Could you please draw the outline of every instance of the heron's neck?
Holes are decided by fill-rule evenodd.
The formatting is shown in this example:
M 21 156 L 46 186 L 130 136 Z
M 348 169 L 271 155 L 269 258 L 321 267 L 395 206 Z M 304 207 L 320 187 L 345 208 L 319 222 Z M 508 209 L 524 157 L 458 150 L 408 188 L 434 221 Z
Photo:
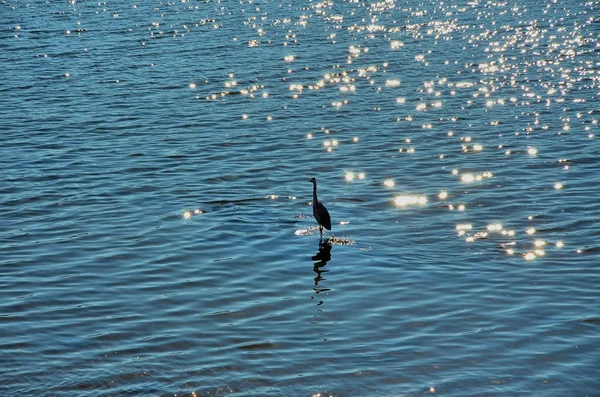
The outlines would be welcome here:
M 317 185 L 315 181 L 313 184 L 313 202 L 316 203 L 318 202 L 317 195 Z

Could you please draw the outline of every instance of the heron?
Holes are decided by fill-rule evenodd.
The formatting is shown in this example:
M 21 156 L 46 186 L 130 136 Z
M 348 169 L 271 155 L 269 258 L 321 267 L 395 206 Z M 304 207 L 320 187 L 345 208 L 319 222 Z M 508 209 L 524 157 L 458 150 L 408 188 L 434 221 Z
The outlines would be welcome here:
M 319 225 L 319 229 L 321 238 L 322 240 L 323 231 L 323 227 L 327 229 L 327 230 L 331 230 L 331 219 L 328 211 L 322 203 L 318 201 L 317 196 L 317 180 L 313 177 L 308 181 L 313 183 L 313 214 Z

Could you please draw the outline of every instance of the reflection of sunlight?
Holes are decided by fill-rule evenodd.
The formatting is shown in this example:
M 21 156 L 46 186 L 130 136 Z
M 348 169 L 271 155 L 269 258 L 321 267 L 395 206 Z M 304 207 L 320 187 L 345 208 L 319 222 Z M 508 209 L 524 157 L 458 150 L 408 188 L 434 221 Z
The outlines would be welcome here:
M 293 233 L 297 236 L 306 236 L 310 234 L 312 234 L 310 230 L 310 228 L 306 228 L 308 229 L 298 229 Z
M 461 181 L 467 183 L 471 183 L 475 181 L 481 181 L 485 178 L 492 178 L 494 173 L 487 171 L 484 172 L 480 174 L 478 174 L 466 173 L 461 176 Z M 458 174 L 458 170 L 453 170 L 453 174 Z
M 410 195 L 403 195 L 401 196 L 397 196 L 394 201 L 396 205 L 396 206 L 403 207 L 411 205 L 424 205 L 428 202 L 426 196 Z
M 528 154 L 533 156 L 537 154 L 538 153 L 537 149 L 533 147 L 529 147 L 527 151 Z
M 351 182 L 352 181 L 356 178 L 360 180 L 364 180 L 366 178 L 366 174 L 363 172 L 356 173 L 348 171 L 348 172 L 345 173 L 345 178 L 347 182 Z
M 472 224 L 457 224 L 456 227 L 457 232 L 458 236 L 462 236 L 466 234 L 466 232 L 472 229 Z
M 390 44 L 392 49 L 398 49 L 404 46 L 404 43 L 400 41 L 394 40 L 393 42 L 392 40 Z
M 465 182 L 469 183 L 474 181 L 475 180 L 475 176 L 474 178 L 473 174 L 467 173 L 469 174 L 463 174 L 461 178 L 462 181 Z
M 203 214 L 203 211 L 199 209 L 194 209 L 193 211 L 187 210 L 183 211 L 182 214 L 183 218 L 187 220 L 191 219 L 193 217 L 191 216 Z
M 231 72 L 224 78 L 225 90 L 211 95 L 214 100 L 221 100 L 228 95 L 245 100 L 256 97 L 271 98 L 265 89 L 272 89 L 273 94 L 284 91 L 286 99 L 319 96 L 316 102 L 327 112 L 337 112 L 358 106 L 380 113 L 382 120 L 397 120 L 400 132 L 383 136 L 388 145 L 377 143 L 349 124 L 333 126 L 328 131 L 317 118 L 297 138 L 319 151 L 341 156 L 340 150 L 355 153 L 368 153 L 381 149 L 391 149 L 390 157 L 405 156 L 402 160 L 414 162 L 414 167 L 424 159 L 435 158 L 442 173 L 452 173 L 450 184 L 440 185 L 433 180 L 427 190 L 404 190 L 405 178 L 388 171 L 388 178 L 375 177 L 381 170 L 356 158 L 336 175 L 344 178 L 346 189 L 365 188 L 366 176 L 360 169 L 368 169 L 376 188 L 385 190 L 389 207 L 394 206 L 397 211 L 406 211 L 411 206 L 428 206 L 431 198 L 444 215 L 434 212 L 434 216 L 451 216 L 450 234 L 458 233 L 462 244 L 466 240 L 487 247 L 501 243 L 501 251 L 521 260 L 543 259 L 544 249 L 550 254 L 564 246 L 563 241 L 556 241 L 552 226 L 536 232 L 540 223 L 523 220 L 523 212 L 514 214 L 509 218 L 498 218 L 501 211 L 490 213 L 500 202 L 485 201 L 485 197 L 508 197 L 502 191 L 508 188 L 505 176 L 521 168 L 520 162 L 543 165 L 546 144 L 533 139 L 538 130 L 553 130 L 559 135 L 579 131 L 587 142 L 596 135 L 600 118 L 596 117 L 589 98 L 568 96 L 575 80 L 570 74 L 576 71 L 558 68 L 562 55 L 574 60 L 578 54 L 571 44 L 583 45 L 588 42 L 585 36 L 576 36 L 573 42 L 550 41 L 548 54 L 557 56 L 525 62 L 522 69 L 509 57 L 502 57 L 502 52 L 520 47 L 524 54 L 531 48 L 518 46 L 519 31 L 510 41 L 508 35 L 489 43 L 490 59 L 476 63 L 444 59 L 446 78 L 432 67 L 429 82 L 424 76 L 411 82 L 412 90 L 402 89 L 406 83 L 396 72 L 398 64 L 388 63 L 378 47 L 367 48 L 364 42 L 348 42 L 345 36 L 331 31 L 325 33 L 329 44 L 343 47 L 344 55 L 333 64 L 316 66 L 289 47 L 277 57 L 282 74 L 289 73 L 275 86 L 240 87 L 245 83 Z M 385 27 L 374 12 L 395 8 L 394 1 L 370 2 L 370 21 L 364 14 L 362 23 L 347 25 L 351 37 L 362 32 L 372 39 L 376 33 L 387 31 L 385 52 L 389 55 L 404 54 L 405 44 L 391 32 L 401 32 L 405 27 Z M 540 182 L 542 189 L 532 189 L 530 194 L 551 194 L 553 200 L 569 200 L 568 194 L 573 188 L 566 177 L 553 175 Z M 409 26 L 411 34 L 435 35 L 436 40 L 461 27 L 453 22 Z M 317 13 L 333 23 L 332 28 L 338 29 L 347 24 L 345 16 L 327 14 L 332 2 L 320 2 L 312 7 Z M 257 113 L 247 108 L 235 116 L 239 119 L 279 120 L 279 112 Z M 556 81 L 529 80 L 528 69 L 535 66 L 539 67 L 560 79 Z M 405 54 L 412 63 L 423 63 L 417 67 L 426 67 L 432 53 L 421 47 L 421 51 Z M 481 126 L 461 113 L 471 112 L 469 108 L 482 110 Z M 556 171 L 568 171 L 571 161 L 556 157 Z M 495 36 L 485 32 L 469 37 L 475 42 L 487 41 Z M 544 30 L 532 29 L 530 38 L 532 43 L 542 39 Z M 293 29 L 285 33 L 285 45 L 297 43 Z M 312 81 L 296 80 L 301 68 L 314 77 Z M 179 212 L 186 221 L 198 214 L 193 208 Z M 208 80 L 193 82 L 188 81 L 189 88 L 200 90 Z M 404 135 L 424 130 L 428 140 L 423 141 L 421 134 L 413 136 L 414 143 Z M 494 171 L 502 174 L 498 183 L 492 183 L 499 177 L 481 167 L 492 167 L 501 163 Z M 296 235 L 314 234 L 317 228 L 297 229 Z M 268 32 L 257 23 L 252 26 L 260 37 Z M 554 123 L 551 105 L 563 110 Z M 287 196 L 268 195 L 265 200 L 295 199 Z M 436 117 L 447 104 L 451 104 L 450 113 Z M 299 26 L 304 26 L 310 18 L 309 14 L 301 16 Z M 428 147 L 429 138 L 437 139 L 438 147 Z M 509 127 L 513 106 L 517 121 Z M 546 167 L 535 167 L 531 172 L 546 172 Z M 284 18 L 283 24 L 296 25 L 291 18 Z M 593 62 L 586 62 L 590 68 L 583 74 L 593 73 Z M 248 45 L 268 43 L 256 40 L 247 41 Z M 385 93 L 379 101 L 366 95 L 376 95 Z M 350 113 L 339 113 L 340 121 Z M 416 11 L 412 16 L 423 16 L 422 11 Z M 351 143 L 361 143 L 360 147 L 351 148 Z M 516 6 L 508 12 L 522 12 Z M 491 57 L 493 51 L 498 53 L 498 60 Z M 269 102 L 280 100 L 276 94 Z M 321 93 L 324 88 L 333 95 Z M 558 32 L 566 32 L 568 28 L 560 28 Z M 348 222 L 336 220 L 340 226 Z M 567 241 L 575 247 L 579 242 Z M 410 128 L 401 128 L 412 121 Z M 344 61 L 358 66 L 343 65 Z M 514 246 L 504 246 L 513 240 Z M 285 102 L 283 109 L 290 111 Z M 545 50 L 540 41 L 540 51 Z M 323 70 L 315 75 L 313 70 Z M 476 73 L 490 76 L 483 78 Z M 324 124 L 335 123 L 331 119 Z M 400 181 L 397 187 L 394 178 Z M 272 103 L 273 109 L 280 107 Z
M 500 231 L 504 228 L 503 227 L 501 224 L 497 223 L 495 224 L 490 224 L 487 226 L 487 230 L 490 231 Z

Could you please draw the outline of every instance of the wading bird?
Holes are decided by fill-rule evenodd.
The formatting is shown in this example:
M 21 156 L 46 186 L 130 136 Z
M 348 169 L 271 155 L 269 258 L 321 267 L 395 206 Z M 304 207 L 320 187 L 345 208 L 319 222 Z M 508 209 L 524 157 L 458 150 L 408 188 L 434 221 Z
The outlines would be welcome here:
M 313 214 L 319 225 L 319 230 L 322 239 L 323 229 L 324 226 L 327 230 L 331 230 L 331 221 L 330 216 L 326 208 L 322 203 L 318 201 L 317 196 L 317 183 L 314 177 L 308 181 L 313 183 Z

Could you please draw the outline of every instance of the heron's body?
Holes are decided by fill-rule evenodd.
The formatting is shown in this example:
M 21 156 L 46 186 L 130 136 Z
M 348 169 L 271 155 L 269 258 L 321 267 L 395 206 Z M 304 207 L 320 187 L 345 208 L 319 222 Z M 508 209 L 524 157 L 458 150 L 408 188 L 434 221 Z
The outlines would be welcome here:
M 322 236 L 322 230 L 324 226 L 327 230 L 331 230 L 331 219 L 329 214 L 326 208 L 322 203 L 318 201 L 317 194 L 317 183 L 315 178 L 311 178 L 309 181 L 313 183 L 313 214 L 319 225 L 319 229 Z

